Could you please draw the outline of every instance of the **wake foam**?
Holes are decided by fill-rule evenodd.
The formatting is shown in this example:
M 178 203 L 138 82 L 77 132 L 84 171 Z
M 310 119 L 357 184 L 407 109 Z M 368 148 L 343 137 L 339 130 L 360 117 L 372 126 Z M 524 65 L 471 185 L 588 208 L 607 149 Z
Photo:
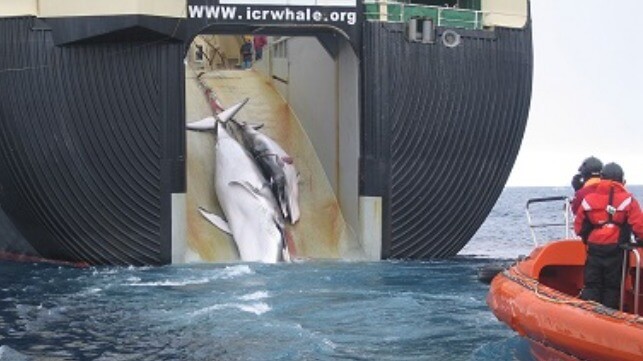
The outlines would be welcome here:
M 251 275 L 255 273 L 248 265 L 237 265 L 233 266 L 228 266 L 222 269 L 216 269 L 214 274 L 209 274 L 205 277 L 197 278 L 186 278 L 168 279 L 156 281 L 146 281 L 142 282 L 141 278 L 134 276 L 127 278 L 125 286 L 148 287 L 181 287 L 185 286 L 206 284 L 217 279 L 223 279 L 227 280 L 246 275 Z
M 244 295 L 239 297 L 239 299 L 246 301 L 250 301 L 264 299 L 270 297 L 269 293 L 266 291 L 258 291 L 256 292 Z
M 233 266 L 229 266 L 224 269 L 221 278 L 228 279 L 244 275 L 247 275 L 254 274 L 254 271 L 247 265 L 237 265 Z
M 244 312 L 251 313 L 257 315 L 261 315 L 273 309 L 267 304 L 263 302 L 254 302 L 256 303 L 244 304 L 232 304 L 234 303 L 219 304 L 206 307 L 190 313 L 190 316 L 194 317 L 203 315 L 211 313 L 214 311 L 225 309 L 238 309 Z
M 152 282 L 129 283 L 128 286 L 134 286 L 153 287 L 157 286 L 164 287 L 179 287 L 191 285 L 205 284 L 210 282 L 211 280 L 207 278 L 200 278 L 202 279 L 174 280 L 167 280 Z

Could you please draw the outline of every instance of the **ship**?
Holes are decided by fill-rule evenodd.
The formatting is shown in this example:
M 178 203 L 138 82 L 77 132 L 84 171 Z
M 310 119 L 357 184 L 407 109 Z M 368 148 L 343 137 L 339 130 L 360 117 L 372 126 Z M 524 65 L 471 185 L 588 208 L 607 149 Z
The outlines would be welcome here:
M 217 200 L 212 197 L 211 155 L 202 147 L 213 146 L 212 137 L 187 132 L 185 124 L 215 114 L 207 97 L 214 94 L 224 108 L 247 96 L 250 100 L 238 117 L 267 123 L 266 131 L 291 154 L 300 172 L 302 211 L 300 222 L 290 226 L 299 257 L 306 259 L 428 259 L 453 257 L 466 245 L 487 217 L 505 185 L 521 145 L 530 106 L 533 71 L 531 23 L 528 0 L 361 1 L 357 0 L 115 0 L 108 3 L 74 0 L 2 0 L 0 8 L 0 252 L 95 265 L 156 265 L 239 260 L 231 240 L 202 221 L 196 208 L 216 208 Z M 204 36 L 244 36 L 269 36 L 263 60 L 250 72 L 235 69 L 202 74 L 189 67 L 202 59 L 203 48 L 194 45 Z

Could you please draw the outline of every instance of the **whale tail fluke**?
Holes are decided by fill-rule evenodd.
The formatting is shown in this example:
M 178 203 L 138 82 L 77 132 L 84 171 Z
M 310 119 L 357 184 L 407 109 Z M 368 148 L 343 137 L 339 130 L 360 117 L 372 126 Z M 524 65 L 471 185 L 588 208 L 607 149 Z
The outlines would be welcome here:
M 223 111 L 215 116 L 210 116 L 200 120 L 186 124 L 187 130 L 202 131 L 207 131 L 216 129 L 217 121 L 225 124 L 237 114 L 249 100 L 249 98 L 245 98 L 245 99 Z
M 234 117 L 249 100 L 249 98 L 245 98 L 245 99 L 238 103 L 226 109 L 217 115 L 217 120 L 223 123 L 226 123 Z
M 210 116 L 205 118 L 198 121 L 192 122 L 187 124 L 186 127 L 188 130 L 199 131 L 207 131 L 215 129 L 216 125 L 216 121 L 215 118 Z

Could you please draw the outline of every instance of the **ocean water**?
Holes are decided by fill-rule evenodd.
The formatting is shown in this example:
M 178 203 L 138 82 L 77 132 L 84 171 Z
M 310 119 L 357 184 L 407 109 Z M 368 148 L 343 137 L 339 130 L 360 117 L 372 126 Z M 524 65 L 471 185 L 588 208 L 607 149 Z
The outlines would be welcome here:
M 325 261 L 270 265 L 244 263 L 133 268 L 111 267 L 77 269 L 37 264 L 0 263 L 0 360 L 477 360 L 531 360 L 527 343 L 494 317 L 484 301 L 489 287 L 477 280 L 477 269 L 486 265 L 509 261 L 529 252 L 533 246 L 523 207 L 528 198 L 569 194 L 569 188 L 507 188 L 483 226 L 457 258 L 437 261 L 393 261 L 371 262 Z M 542 206 L 543 218 L 560 211 L 560 204 Z M 562 228 L 556 235 L 546 234 L 542 238 L 562 235 Z M 642 194 L 643 188 L 635 188 L 635 194 Z

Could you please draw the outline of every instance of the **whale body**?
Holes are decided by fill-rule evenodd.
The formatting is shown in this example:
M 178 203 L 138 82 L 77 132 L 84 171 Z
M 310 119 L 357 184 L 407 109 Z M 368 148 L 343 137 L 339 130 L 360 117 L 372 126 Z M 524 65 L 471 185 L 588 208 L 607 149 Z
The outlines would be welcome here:
M 299 201 L 298 173 L 295 167 L 293 159 L 276 141 L 261 132 L 257 131 L 255 127 L 247 123 L 243 123 L 233 122 L 238 129 L 243 143 L 254 158 L 262 170 L 264 175 L 270 183 L 272 191 L 278 202 L 284 218 L 294 224 L 299 220 L 300 216 Z
M 238 249 L 241 261 L 273 263 L 283 260 L 289 261 L 289 253 L 285 235 L 284 222 L 269 185 L 262 172 L 247 151 L 226 129 L 226 124 L 246 103 L 247 99 L 218 114 L 217 118 L 212 117 L 186 124 L 189 130 L 216 130 L 215 163 L 215 189 L 218 200 L 225 215 L 225 219 L 202 208 L 198 210 L 204 218 L 220 229 L 232 235 Z

